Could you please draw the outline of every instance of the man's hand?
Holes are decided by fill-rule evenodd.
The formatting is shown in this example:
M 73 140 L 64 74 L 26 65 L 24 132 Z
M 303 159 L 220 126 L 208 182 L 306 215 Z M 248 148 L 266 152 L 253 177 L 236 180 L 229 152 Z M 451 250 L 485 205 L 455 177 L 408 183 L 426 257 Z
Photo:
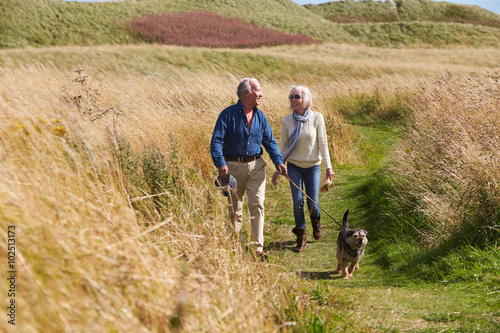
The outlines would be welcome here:
M 219 175 L 219 176 L 223 181 L 227 182 L 228 180 L 229 169 L 226 164 L 218 169 Z
M 272 179 L 272 181 L 271 179 L 273 185 L 277 185 L 277 181 L 279 177 L 280 174 L 279 171 L 277 171 L 273 174 Z
M 273 185 L 277 185 L 277 181 L 280 175 L 286 176 L 287 174 L 287 169 L 285 165 L 284 164 L 280 164 L 279 166 L 278 164 L 277 170 L 274 174 L 271 181 Z

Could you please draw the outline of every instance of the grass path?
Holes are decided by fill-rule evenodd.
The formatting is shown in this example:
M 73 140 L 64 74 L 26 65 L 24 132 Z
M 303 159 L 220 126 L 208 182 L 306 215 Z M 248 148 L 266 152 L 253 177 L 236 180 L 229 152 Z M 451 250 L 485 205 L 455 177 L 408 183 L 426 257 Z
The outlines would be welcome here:
M 316 242 L 312 237 L 312 228 L 308 220 L 307 231 L 307 248 L 300 255 L 290 251 L 295 244 L 295 238 L 291 231 L 294 225 L 289 185 L 282 178 L 277 187 L 268 186 L 266 208 L 267 224 L 265 229 L 266 235 L 266 250 L 270 255 L 270 264 L 282 266 L 283 271 L 302 277 L 298 281 L 299 287 L 310 295 L 314 306 L 301 312 L 303 330 L 309 332 L 337 331 L 341 327 L 347 331 L 378 332 L 496 332 L 500 328 L 498 314 L 489 300 L 493 300 L 500 295 L 490 295 L 479 286 L 468 284 L 431 284 L 387 270 L 377 264 L 369 242 L 359 269 L 352 279 L 346 281 L 332 271 L 336 268 L 335 243 L 340 227 L 322 212 L 323 238 Z M 371 152 L 370 163 L 361 168 L 336 170 L 335 188 L 328 193 L 320 195 L 321 208 L 341 223 L 344 211 L 350 207 L 349 226 L 367 229 L 370 240 L 370 229 L 376 225 L 375 217 L 365 213 L 370 209 L 362 205 L 362 188 L 387 161 L 388 153 L 398 137 L 392 129 L 356 126 L 362 141 L 368 145 L 367 150 Z M 328 326 L 328 321 L 337 321 L 338 327 Z M 331 300 L 328 295 L 334 295 L 335 301 Z

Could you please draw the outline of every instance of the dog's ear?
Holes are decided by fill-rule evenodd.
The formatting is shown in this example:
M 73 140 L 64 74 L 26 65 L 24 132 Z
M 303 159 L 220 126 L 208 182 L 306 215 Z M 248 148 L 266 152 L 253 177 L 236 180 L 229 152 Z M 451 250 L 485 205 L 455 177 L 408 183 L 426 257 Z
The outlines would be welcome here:
M 363 230 L 365 234 L 366 237 L 368 234 L 369 233 L 365 230 Z

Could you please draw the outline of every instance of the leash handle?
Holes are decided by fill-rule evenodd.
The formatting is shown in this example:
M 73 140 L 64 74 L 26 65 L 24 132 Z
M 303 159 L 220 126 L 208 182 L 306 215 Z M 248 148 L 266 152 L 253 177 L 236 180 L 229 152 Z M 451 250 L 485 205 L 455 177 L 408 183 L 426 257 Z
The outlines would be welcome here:
M 289 174 L 285 174 L 284 177 L 289 180 L 290 184 L 291 183 L 309 199 L 320 208 L 320 210 L 326 214 L 329 217 L 343 229 L 346 229 L 340 223 L 327 212 L 323 209 L 321 207 L 318 202 L 317 202 L 314 200 L 304 191 L 296 184 L 292 181 L 288 175 Z

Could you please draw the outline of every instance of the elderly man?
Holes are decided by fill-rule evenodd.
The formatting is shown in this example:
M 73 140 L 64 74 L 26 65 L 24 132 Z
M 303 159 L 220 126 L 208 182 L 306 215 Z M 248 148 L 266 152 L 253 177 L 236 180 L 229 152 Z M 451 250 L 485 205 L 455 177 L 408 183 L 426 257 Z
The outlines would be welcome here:
M 253 78 L 244 78 L 237 87 L 238 102 L 234 105 L 228 107 L 220 113 L 215 126 L 211 142 L 211 153 L 213 161 L 219 172 L 220 179 L 227 180 L 230 173 L 237 181 L 237 190 L 229 196 L 229 211 L 233 229 L 238 236 L 242 226 L 243 199 L 246 191 L 251 217 L 252 241 L 256 246 L 256 255 L 264 260 L 268 256 L 263 252 L 264 238 L 263 234 L 264 216 L 265 183 L 266 177 L 265 168 L 266 164 L 261 157 L 263 153 L 262 145 L 269 154 L 278 171 L 284 175 L 287 171 L 279 151 L 279 146 L 274 137 L 267 119 L 262 111 L 258 109 L 262 95 L 259 81 Z

